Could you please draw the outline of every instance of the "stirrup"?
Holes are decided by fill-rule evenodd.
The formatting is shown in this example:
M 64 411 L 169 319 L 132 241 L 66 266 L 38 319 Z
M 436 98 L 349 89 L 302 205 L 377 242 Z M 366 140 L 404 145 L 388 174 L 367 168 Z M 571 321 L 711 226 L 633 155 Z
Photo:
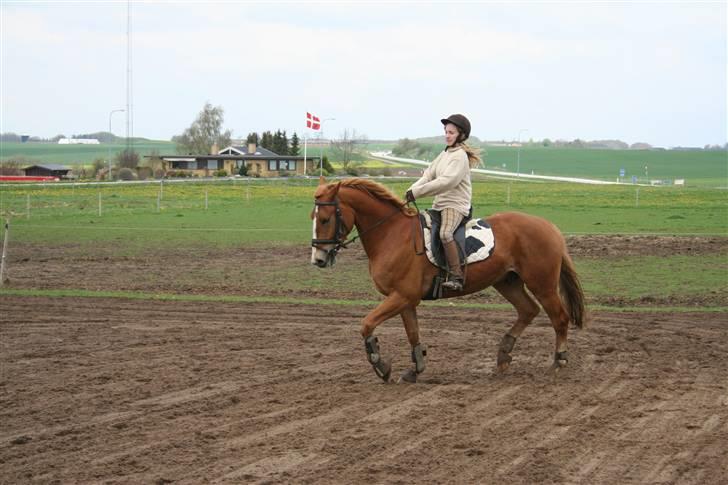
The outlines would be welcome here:
M 463 281 L 462 281 L 458 279 L 452 279 L 442 284 L 442 287 L 445 288 L 456 291 L 461 291 L 463 288 Z

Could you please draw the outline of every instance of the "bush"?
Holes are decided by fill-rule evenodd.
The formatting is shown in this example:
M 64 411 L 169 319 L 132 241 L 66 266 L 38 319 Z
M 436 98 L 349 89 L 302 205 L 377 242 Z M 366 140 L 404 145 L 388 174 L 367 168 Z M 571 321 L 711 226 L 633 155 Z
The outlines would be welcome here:
M 221 169 L 214 172 L 214 176 L 219 177 L 227 177 L 228 175 L 227 171 L 223 169 Z
M 140 180 L 146 180 L 152 176 L 152 169 L 149 167 L 143 167 L 143 166 L 137 168 L 137 173 L 139 181 Z
M 135 174 L 130 168 L 124 167 L 119 170 L 118 175 L 118 179 L 121 180 L 127 181 L 134 180 L 137 178 Z
M 24 174 L 21 168 L 21 164 L 22 162 L 17 159 L 9 159 L 0 163 L 0 175 L 18 176 Z

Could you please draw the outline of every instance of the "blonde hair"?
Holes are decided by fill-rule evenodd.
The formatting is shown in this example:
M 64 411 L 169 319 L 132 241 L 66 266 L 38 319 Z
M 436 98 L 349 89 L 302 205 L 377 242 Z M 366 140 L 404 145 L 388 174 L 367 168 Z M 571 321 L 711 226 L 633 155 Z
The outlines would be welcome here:
M 477 167 L 481 164 L 482 160 L 480 154 L 481 156 L 481 149 L 479 148 L 473 147 L 464 142 L 461 142 L 461 146 L 466 153 L 469 161 L 470 168 L 472 169 Z

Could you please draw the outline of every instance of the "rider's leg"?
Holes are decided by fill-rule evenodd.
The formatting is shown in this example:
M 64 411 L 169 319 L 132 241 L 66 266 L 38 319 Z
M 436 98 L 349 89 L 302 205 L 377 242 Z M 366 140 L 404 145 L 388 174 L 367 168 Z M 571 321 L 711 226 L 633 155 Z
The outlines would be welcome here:
M 462 220 L 463 216 L 453 209 L 447 207 L 441 211 L 442 219 L 441 226 L 439 231 L 446 257 L 451 278 L 442 287 L 457 291 L 462 290 L 464 279 L 462 269 L 460 265 L 460 257 L 458 248 L 453 235 Z

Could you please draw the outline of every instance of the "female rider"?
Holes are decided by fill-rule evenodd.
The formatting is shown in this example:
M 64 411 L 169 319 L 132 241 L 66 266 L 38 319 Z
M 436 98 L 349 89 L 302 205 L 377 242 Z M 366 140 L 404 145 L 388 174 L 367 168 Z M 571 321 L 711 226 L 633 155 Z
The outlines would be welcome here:
M 464 279 L 458 249 L 453 234 L 463 219 L 470 213 L 472 195 L 470 169 L 478 166 L 481 161 L 479 151 L 464 143 L 470 135 L 471 127 L 469 120 L 463 114 L 455 114 L 440 120 L 444 127 L 447 148 L 431 162 L 424 172 L 423 176 L 408 189 L 405 197 L 408 202 L 412 202 L 422 197 L 435 196 L 432 208 L 441 212 L 441 224 L 439 233 L 444 249 L 451 277 L 442 286 L 455 291 L 462 290 Z

